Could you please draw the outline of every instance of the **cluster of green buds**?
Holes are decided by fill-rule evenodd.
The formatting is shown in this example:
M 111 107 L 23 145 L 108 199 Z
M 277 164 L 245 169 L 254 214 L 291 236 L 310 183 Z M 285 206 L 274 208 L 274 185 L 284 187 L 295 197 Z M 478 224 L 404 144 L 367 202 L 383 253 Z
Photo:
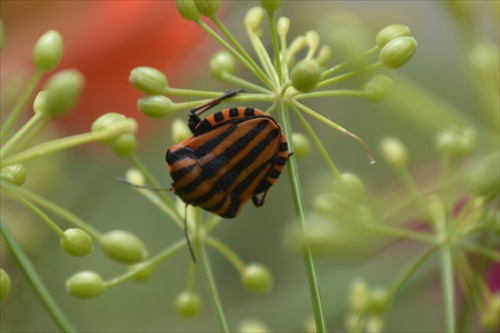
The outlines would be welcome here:
M 49 126 L 52 119 L 63 116 L 72 110 L 81 96 L 85 79 L 77 69 L 65 69 L 57 71 L 48 78 L 40 91 L 35 94 L 35 88 L 43 75 L 57 67 L 63 54 L 63 39 L 59 32 L 51 30 L 43 34 L 36 43 L 33 52 L 34 74 L 10 111 L 0 130 L 1 141 L 0 154 L 0 181 L 2 193 L 17 201 L 30 210 L 60 238 L 60 246 L 63 251 L 72 256 L 79 257 L 92 254 L 95 239 L 109 258 L 122 263 L 130 264 L 143 261 L 148 255 L 143 243 L 138 237 L 125 231 L 116 230 L 103 234 L 81 219 L 63 208 L 26 188 L 25 183 L 30 174 L 27 163 L 40 158 L 81 145 L 96 142 L 107 144 L 119 155 L 130 155 L 135 148 L 135 133 L 137 126 L 135 120 L 116 113 L 103 115 L 94 122 L 89 132 L 57 138 L 46 141 L 40 140 L 40 133 Z M 85 298 L 95 297 L 111 283 L 104 283 L 96 273 L 83 272 L 77 274 L 68 280 L 68 291 L 75 296 Z M 34 101 L 32 106 L 33 114 L 24 124 L 19 125 L 22 112 L 34 94 Z M 7 273 L 1 270 L 1 292 L 2 299 L 6 296 L 10 287 L 10 280 Z M 72 226 L 64 231 L 50 215 L 55 215 Z M 2 222 L 2 233 L 9 233 L 8 220 L 16 218 L 5 213 L 6 222 Z M 6 237 L 11 248 L 16 249 L 14 237 Z M 22 255 L 17 251 L 12 251 L 17 255 Z

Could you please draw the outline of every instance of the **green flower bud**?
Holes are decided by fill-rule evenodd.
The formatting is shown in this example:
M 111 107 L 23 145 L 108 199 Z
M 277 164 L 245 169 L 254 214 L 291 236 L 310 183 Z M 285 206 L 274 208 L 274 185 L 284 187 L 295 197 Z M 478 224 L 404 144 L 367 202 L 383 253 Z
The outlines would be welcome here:
M 242 274 L 242 282 L 247 289 L 252 292 L 257 293 L 263 294 L 267 293 L 271 291 L 273 286 L 273 281 L 272 276 L 268 269 L 262 265 L 253 263 L 246 266 Z
M 270 13 L 272 13 L 282 5 L 283 0 L 260 0 L 260 4 L 264 9 Z
M 287 35 L 289 29 L 290 23 L 290 19 L 286 17 L 280 17 L 277 22 L 277 31 L 279 35 L 283 37 Z
M 101 277 L 97 273 L 90 271 L 82 271 L 75 274 L 69 278 L 66 282 L 66 289 L 68 293 L 75 297 L 83 299 L 90 299 L 98 297 L 104 290 L 105 286 L 104 282 Z
M 196 294 L 188 291 L 185 291 L 177 296 L 175 303 L 175 308 L 178 314 L 186 318 L 192 318 L 197 316 L 201 311 L 202 306 L 201 305 L 201 301 L 200 297 Z
M 92 132 L 100 132 L 106 134 L 105 136 L 98 141 L 104 144 L 110 143 L 118 139 L 122 135 L 129 133 L 134 133 L 137 127 L 137 123 L 133 119 L 125 117 L 124 115 L 116 113 L 108 113 L 101 116 L 94 121 L 91 127 Z
M 401 67 L 407 63 L 412 57 L 415 54 L 417 46 L 417 42 L 415 38 L 408 36 L 403 36 L 392 40 L 385 45 L 384 45 L 379 54 L 379 59 L 383 65 L 389 68 L 395 69 Z
M 125 231 L 115 230 L 104 235 L 101 240 L 100 240 L 106 255 L 116 261 L 127 264 L 132 264 L 145 260 L 148 254 L 145 246 L 139 238 L 133 234 Z
M 9 275 L 2 269 L 0 269 L 0 300 L 1 300 L 5 299 L 10 291 L 11 285 L 11 281 Z
M 331 58 L 332 57 L 332 53 L 330 47 L 326 46 L 322 46 L 316 59 L 318 63 L 322 66 L 325 66 Z
M 319 46 L 319 42 L 320 38 L 318 32 L 313 30 L 309 30 L 311 31 L 307 31 L 305 35 L 306 39 L 306 42 L 310 49 L 316 50 Z
M 470 128 L 466 128 L 462 130 L 455 128 L 450 128 L 439 133 L 436 141 L 436 145 L 439 152 L 444 155 L 464 155 L 470 152 L 474 147 L 476 142 L 477 134 L 474 130 Z
M 245 319 L 238 325 L 238 329 L 237 332 L 242 333 L 271 333 L 272 331 L 262 321 L 253 319 Z
M 380 287 L 370 290 L 369 299 L 369 310 L 371 313 L 380 314 L 386 313 L 391 304 L 391 296 L 387 289 Z
M 59 72 L 52 76 L 46 83 L 43 90 L 46 90 L 44 105 L 46 106 L 42 109 L 47 112 L 47 116 L 60 116 L 73 108 L 76 104 L 81 94 L 84 84 L 84 77 L 79 71 L 72 69 L 68 69 Z
M 409 27 L 401 24 L 394 24 L 386 27 L 379 32 L 376 38 L 376 45 L 380 48 L 384 47 L 387 43 L 399 37 L 410 36 L 410 31 Z
M 136 137 L 133 133 L 125 133 L 119 137 L 115 140 L 110 143 L 110 146 L 114 153 L 118 155 L 119 156 L 128 156 L 132 154 L 135 150 L 137 146 L 137 142 Z
M 365 281 L 361 279 L 356 279 L 351 286 L 349 297 L 349 302 L 351 311 L 360 314 L 364 313 L 368 310 L 369 302 L 369 290 L 367 285 Z
M 194 0 L 194 3 L 198 11 L 201 15 L 206 16 L 210 18 L 214 18 L 216 15 L 218 11 L 221 4 L 221 0 Z
M 393 85 L 392 79 L 385 75 L 380 74 L 373 77 L 367 82 L 366 82 L 364 86 L 364 91 L 368 92 L 367 99 L 373 102 L 377 102 L 385 98 L 389 94 L 392 89 Z
M 369 315 L 366 321 L 366 327 L 365 329 L 367 333 L 383 333 L 384 331 L 385 325 L 385 321 L 383 317 L 379 315 Z
M 10 183 L 18 186 L 22 186 L 24 183 L 26 179 L 26 170 L 23 164 L 17 163 L 15 164 L 9 165 L 1 169 L 0 176 L 2 180 L 5 180 Z
M 263 18 L 265 13 L 263 9 L 260 7 L 252 7 L 246 14 L 244 23 L 246 28 L 252 30 L 252 31 L 256 31 L 258 30 Z
M 305 92 L 312 90 L 321 79 L 322 68 L 316 60 L 303 60 L 298 62 L 294 67 L 291 72 L 291 78 L 293 87 L 300 91 Z
M 228 52 L 224 50 L 221 50 L 214 54 L 210 60 L 209 65 L 210 70 L 213 76 L 217 79 L 222 80 L 224 79 L 223 74 L 227 73 L 231 75 L 234 75 L 236 71 L 236 65 L 234 57 Z
M 39 91 L 36 96 L 33 102 L 33 107 L 34 113 L 39 114 L 47 114 L 46 105 L 45 101 L 47 95 L 47 91 Z
M 54 69 L 58 64 L 61 58 L 63 50 L 63 42 L 60 33 L 54 30 L 49 30 L 40 37 L 35 45 L 33 53 L 33 60 L 37 68 L 40 70 L 46 71 Z
M 148 280 L 149 280 L 152 275 L 153 271 L 153 265 L 152 265 L 148 263 L 139 263 L 129 266 L 128 269 L 130 271 L 138 271 L 133 275 L 133 279 L 140 282 L 144 282 Z
M 380 147 L 383 154 L 387 162 L 391 167 L 398 168 L 404 167 L 408 161 L 408 152 L 406 147 L 399 139 L 392 137 L 387 137 L 382 140 Z
M 125 177 L 126 180 L 133 184 L 140 185 L 142 185 L 141 186 L 145 184 L 145 179 L 143 175 L 139 170 L 134 168 L 131 168 L 127 170 Z
M 152 118 L 162 118 L 167 116 L 171 114 L 176 110 L 174 101 L 173 103 L 171 99 L 161 95 L 144 96 L 138 100 L 137 106 L 140 111 L 146 115 Z
M 148 95 L 161 95 L 165 93 L 168 89 L 168 82 L 166 77 L 163 73 L 156 69 L 151 67 L 143 66 L 142 67 L 138 67 L 132 70 L 129 76 L 129 80 L 132 85 L 137 89 L 142 92 Z
M 479 163 L 468 176 L 468 183 L 470 188 L 472 192 L 478 195 L 483 195 L 487 197 L 491 197 L 495 196 L 499 194 L 500 174 L 500 156 L 498 152 L 490 155 L 483 159 Z
M 85 256 L 91 253 L 93 249 L 93 243 L 92 239 L 89 234 L 81 229 L 77 228 L 72 228 L 65 230 L 64 235 L 60 240 L 60 246 L 62 250 L 71 255 L 76 257 Z
M 187 124 L 184 120 L 180 119 L 175 119 L 172 124 L 172 129 L 171 131 L 172 135 L 172 139 L 175 144 L 181 143 L 182 142 L 193 135 L 189 128 Z
M 200 14 L 198 10 L 195 5 L 193 0 L 177 0 L 176 2 L 179 13 L 186 19 L 192 21 L 198 21 L 200 18 Z
M 305 135 L 301 133 L 292 133 L 292 138 L 294 153 L 298 160 L 302 160 L 304 157 L 308 155 L 311 149 L 311 145 L 308 137 Z
M 354 202 L 358 202 L 364 199 L 365 191 L 364 186 L 362 182 L 358 177 L 353 174 L 349 173 L 342 173 L 340 178 L 335 180 L 334 187 L 335 193 L 340 194 L 345 200 Z

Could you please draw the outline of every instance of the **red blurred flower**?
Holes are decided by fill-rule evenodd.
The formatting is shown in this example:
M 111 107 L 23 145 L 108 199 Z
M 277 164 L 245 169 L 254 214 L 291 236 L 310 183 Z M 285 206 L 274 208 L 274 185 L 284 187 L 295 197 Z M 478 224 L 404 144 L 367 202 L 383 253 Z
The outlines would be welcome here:
M 64 55 L 58 69 L 67 68 L 76 68 L 82 72 L 86 80 L 84 93 L 75 111 L 59 121 L 73 132 L 88 131 L 93 120 L 103 113 L 118 112 L 137 118 L 136 100 L 142 95 L 128 83 L 128 76 L 131 70 L 138 66 L 151 66 L 165 72 L 170 82 L 174 82 L 180 78 L 179 65 L 185 56 L 197 43 L 203 35 L 203 31 L 195 24 L 182 18 L 177 10 L 175 1 L 107 1 L 61 2 L 13 1 L 2 4 L 2 18 L 4 22 L 6 40 L 2 57 L 2 67 L 17 63 L 24 67 L 33 68 L 31 58 L 33 45 L 41 34 L 50 29 L 58 30 L 62 34 L 64 41 Z

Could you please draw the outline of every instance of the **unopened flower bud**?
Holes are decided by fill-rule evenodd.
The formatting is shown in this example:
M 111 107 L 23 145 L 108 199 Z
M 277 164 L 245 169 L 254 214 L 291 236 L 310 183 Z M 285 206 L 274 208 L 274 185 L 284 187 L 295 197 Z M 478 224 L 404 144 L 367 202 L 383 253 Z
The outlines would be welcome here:
M 379 32 L 376 38 L 376 45 L 381 48 L 394 39 L 405 36 L 410 36 L 410 30 L 408 26 L 400 24 L 394 24 L 386 27 Z
M 108 233 L 102 237 L 101 242 L 104 251 L 106 255 L 114 260 L 122 263 L 131 264 L 143 261 L 148 256 L 146 248 L 140 239 L 132 233 L 120 230 L 116 230 Z
M 132 154 L 135 150 L 137 146 L 137 142 L 136 137 L 134 133 L 125 133 L 110 143 L 110 146 L 114 153 L 118 155 L 119 156 L 128 156 Z
M 294 149 L 294 153 L 298 160 L 302 159 L 308 155 L 311 149 L 311 145 L 308 137 L 305 135 L 301 133 L 293 133 L 292 136 L 292 140 Z
M 10 291 L 11 285 L 11 281 L 9 275 L 2 269 L 0 269 L 0 300 L 2 300 L 6 298 Z
M 210 60 L 209 65 L 210 70 L 213 76 L 219 80 L 223 80 L 225 73 L 232 75 L 234 75 L 236 71 L 236 64 L 234 58 L 228 51 L 222 50 L 214 54 Z
M 7 166 L 1 169 L 0 176 L 2 180 L 5 180 L 10 183 L 18 186 L 22 186 L 24 183 L 26 179 L 26 170 L 23 164 L 17 163 L 15 163 Z
M 52 76 L 46 83 L 44 87 L 46 93 L 44 97 L 44 105 L 43 110 L 47 113 L 46 116 L 60 116 L 73 108 L 76 104 L 82 92 L 84 84 L 84 77 L 79 71 L 72 69 L 68 69 L 59 72 Z
M 248 264 L 245 268 L 242 274 L 242 282 L 246 288 L 250 291 L 257 293 L 267 293 L 271 291 L 273 284 L 273 280 L 271 274 L 267 268 L 260 264 Z
M 198 21 L 200 17 L 200 14 L 198 10 L 195 5 L 193 0 L 177 0 L 176 2 L 179 13 L 186 19 L 192 21 Z
M 416 51 L 417 46 L 417 42 L 415 38 L 408 36 L 402 36 L 404 37 L 399 37 L 392 40 L 385 45 L 384 45 L 379 54 L 379 58 L 382 64 L 389 68 L 395 69 L 403 66 L 412 58 Z
M 385 137 L 382 141 L 380 146 L 383 154 L 388 164 L 392 167 L 396 168 L 400 168 L 406 165 L 408 160 L 408 152 L 406 147 L 399 139 L 392 137 Z
M 49 30 L 40 37 L 35 45 L 33 52 L 33 60 L 37 68 L 41 70 L 46 71 L 54 69 L 58 64 L 61 58 L 63 50 L 63 42 L 60 33 L 54 30 Z
M 280 36 L 286 36 L 286 35 L 288 32 L 290 24 L 290 19 L 286 17 L 280 17 L 277 22 L 277 31 Z
M 102 279 L 97 273 L 90 271 L 82 271 L 71 276 L 66 282 L 66 290 L 73 296 L 78 298 L 87 299 L 96 298 L 104 291 L 105 287 L 104 281 Z
M 300 91 L 305 92 L 312 90 L 317 84 L 321 78 L 322 69 L 318 62 L 312 59 L 310 60 L 303 60 L 297 63 L 293 68 L 291 72 L 291 78 L 293 87 Z
M 168 87 L 168 83 L 167 79 L 163 73 L 156 69 L 151 67 L 144 66 L 138 67 L 132 70 L 129 76 L 129 80 L 134 87 L 144 93 L 148 95 L 162 95 L 167 91 Z
M 385 98 L 389 94 L 392 89 L 393 85 L 392 79 L 385 75 L 380 74 L 373 77 L 372 79 L 365 83 L 364 87 L 364 91 L 368 92 L 367 99 L 373 102 L 377 102 Z
M 270 13 L 272 13 L 282 5 L 283 0 L 260 0 L 260 4 L 264 9 Z
M 60 240 L 60 246 L 62 250 L 71 255 L 78 257 L 85 256 L 91 253 L 93 249 L 93 244 L 92 239 L 88 233 L 81 229 L 77 228 L 71 228 L 64 231 L 64 236 Z
M 263 9 L 260 7 L 254 7 L 249 10 L 248 11 L 245 18 L 245 27 L 253 31 L 258 30 L 263 18 L 265 13 Z
M 176 111 L 175 104 L 172 100 L 165 96 L 161 95 L 153 95 L 140 98 L 137 103 L 137 108 L 143 113 L 148 116 L 152 118 L 162 118 L 167 116 L 171 114 Z
M 216 15 L 219 9 L 221 4 L 221 0 L 194 0 L 195 5 L 201 15 L 206 16 L 210 18 L 214 18 Z
M 101 116 L 94 121 L 91 127 L 92 132 L 100 133 L 102 136 L 99 141 L 101 143 L 110 143 L 117 139 L 122 135 L 128 133 L 134 133 L 137 128 L 137 124 L 134 119 L 128 118 L 121 114 L 115 113 L 108 113 Z
M 195 317 L 200 313 L 201 309 L 201 301 L 200 297 L 196 294 L 188 291 L 185 291 L 178 295 L 175 301 L 175 308 L 178 314 L 182 316 L 187 318 L 191 318 Z

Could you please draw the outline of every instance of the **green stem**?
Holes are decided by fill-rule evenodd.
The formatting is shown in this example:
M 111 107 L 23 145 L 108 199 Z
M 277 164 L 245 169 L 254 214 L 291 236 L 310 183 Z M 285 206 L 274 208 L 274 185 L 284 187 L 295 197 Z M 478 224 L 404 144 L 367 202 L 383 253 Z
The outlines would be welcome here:
M 0 131 L 0 141 L 3 141 L 19 116 L 24 107 L 31 96 L 43 73 L 41 70 L 37 70 L 33 75 L 30 80 L 28 84 L 21 94 L 8 117 L 5 122 Z
M 237 270 L 240 274 L 241 273 L 243 272 L 245 268 L 245 264 L 241 258 L 230 248 L 226 245 L 220 241 L 214 238 L 210 237 L 206 237 L 204 240 L 207 244 L 211 246 L 217 250 L 226 257 Z
M 324 316 L 318 279 L 312 252 L 308 244 L 306 242 L 303 247 L 303 253 L 309 284 L 317 332 L 326 332 L 327 330 L 326 324 Z M 291 188 L 298 222 L 301 230 L 304 235 L 307 234 L 307 230 L 305 218 L 305 214 L 304 201 L 301 188 L 297 161 L 293 154 L 288 160 L 287 165 Z M 282 122 L 284 132 L 287 137 L 292 138 L 292 130 L 289 115 L 289 113 L 281 102 L 278 108 L 279 115 Z M 291 142 L 289 142 L 291 151 L 293 151 L 293 147 Z
M 441 258 L 441 281 L 443 290 L 444 306 L 446 326 L 446 332 L 451 333 L 456 332 L 455 325 L 456 321 L 455 314 L 455 297 L 453 271 L 454 273 L 452 245 L 447 241 L 442 244 L 440 256 Z M 441 233 L 446 232 L 446 225 L 444 223 L 438 231 Z
M 296 100 L 308 99 L 309 98 L 327 97 L 342 96 L 357 97 L 361 97 L 365 98 L 369 96 L 371 94 L 367 92 L 362 90 L 323 90 L 325 91 L 320 91 L 308 93 L 302 93 L 296 96 Z
M 210 299 L 218 321 L 219 325 L 220 332 L 229 332 L 229 330 L 221 300 L 220 299 L 218 291 L 213 274 L 211 266 L 204 242 L 204 240 L 199 240 L 199 254 L 200 260 L 204 274 L 207 287 Z
M 35 269 L 11 233 L 6 223 L 4 223 L 2 219 L 0 219 L 1 231 L 2 237 L 22 271 L 40 300 L 54 320 L 58 327 L 64 332 L 75 332 L 75 331 L 71 324 L 56 303 L 38 275 Z
M 274 12 L 268 12 L 269 14 L 268 16 L 272 40 L 274 55 L 279 82 L 281 85 L 283 82 L 284 75 L 283 73 L 281 61 L 281 56 L 279 48 L 278 35 L 275 22 L 274 16 Z
M 235 76 L 227 72 L 223 72 L 222 74 L 222 78 L 227 81 L 232 83 L 239 87 L 250 89 L 264 94 L 270 94 L 270 91 L 267 89 L 258 85 L 241 78 Z
M 35 127 L 38 122 L 44 118 L 41 114 L 37 113 L 27 121 L 25 125 L 20 129 L 1 147 L 0 152 L 0 159 L 3 159 L 8 153 L 19 141 L 21 139 L 26 136 L 31 129 Z

